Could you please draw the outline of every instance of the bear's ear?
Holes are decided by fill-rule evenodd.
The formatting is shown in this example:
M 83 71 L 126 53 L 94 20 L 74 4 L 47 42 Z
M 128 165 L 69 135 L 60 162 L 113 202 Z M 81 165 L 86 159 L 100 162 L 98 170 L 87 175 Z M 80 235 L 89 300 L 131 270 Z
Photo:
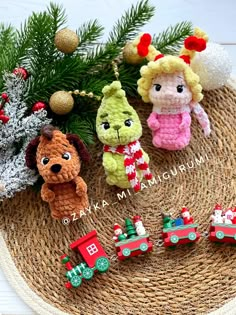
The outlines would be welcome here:
M 40 137 L 38 136 L 29 143 L 26 149 L 26 151 L 25 158 L 27 167 L 31 169 L 37 169 L 37 165 L 36 156 L 37 149 L 40 141 Z
M 88 151 L 86 147 L 82 141 L 77 135 L 73 134 L 66 134 L 66 137 L 70 144 L 72 144 L 76 149 L 82 161 L 88 162 L 90 160 L 90 156 Z

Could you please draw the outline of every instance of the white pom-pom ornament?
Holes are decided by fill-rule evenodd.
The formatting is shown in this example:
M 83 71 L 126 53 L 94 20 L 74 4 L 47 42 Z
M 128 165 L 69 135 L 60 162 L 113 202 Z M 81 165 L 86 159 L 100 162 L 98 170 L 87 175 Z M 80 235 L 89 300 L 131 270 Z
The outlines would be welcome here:
M 211 90 L 216 89 L 222 87 L 226 83 L 230 76 L 232 69 L 232 63 L 229 56 L 227 52 L 221 45 L 214 43 L 208 43 L 206 49 L 201 52 L 196 54 L 191 62 L 191 67 L 196 74 L 200 77 L 200 82 L 204 90 Z

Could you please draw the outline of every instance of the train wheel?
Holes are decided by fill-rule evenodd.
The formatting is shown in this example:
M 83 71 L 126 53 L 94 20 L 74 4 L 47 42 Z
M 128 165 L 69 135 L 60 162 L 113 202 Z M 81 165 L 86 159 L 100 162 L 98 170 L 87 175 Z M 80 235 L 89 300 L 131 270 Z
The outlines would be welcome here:
M 109 260 L 105 257 L 101 257 L 96 260 L 96 265 L 95 265 L 97 270 L 102 273 L 107 271 L 110 265 Z
M 144 252 L 147 251 L 148 247 L 149 246 L 145 243 L 141 243 L 139 249 L 140 247 L 140 250 Z
M 193 241 L 196 240 L 197 236 L 196 233 L 192 232 L 191 231 L 188 235 L 189 240 Z
M 179 239 L 180 238 L 176 235 L 172 235 L 170 238 L 171 243 L 176 244 L 178 243 Z
M 225 235 L 224 234 L 222 231 L 217 231 L 216 236 L 216 238 L 221 240 L 222 239 L 223 239 Z
M 82 282 L 82 278 L 80 276 L 76 275 L 74 276 L 70 279 L 70 281 L 71 283 L 74 288 L 76 288 L 80 286 Z
M 89 280 L 93 277 L 94 273 L 92 269 L 87 267 L 83 270 L 82 274 L 83 278 L 87 280 Z
M 128 257 L 130 256 L 131 252 L 129 248 L 124 248 L 122 251 L 123 256 Z

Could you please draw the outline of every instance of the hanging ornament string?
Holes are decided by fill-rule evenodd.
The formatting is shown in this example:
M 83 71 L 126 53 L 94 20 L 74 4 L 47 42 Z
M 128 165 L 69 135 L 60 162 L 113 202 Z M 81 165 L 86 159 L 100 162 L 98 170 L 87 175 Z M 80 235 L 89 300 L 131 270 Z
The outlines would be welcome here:
M 101 100 L 101 96 L 96 95 L 92 92 L 87 92 L 84 90 L 81 91 L 77 89 L 73 91 L 69 91 L 68 93 L 72 95 L 78 95 L 82 97 L 88 96 L 86 97 L 97 99 L 95 100 L 99 101 Z
M 112 66 L 114 73 L 115 76 L 117 81 L 119 80 L 119 74 L 117 62 L 114 60 L 112 62 Z

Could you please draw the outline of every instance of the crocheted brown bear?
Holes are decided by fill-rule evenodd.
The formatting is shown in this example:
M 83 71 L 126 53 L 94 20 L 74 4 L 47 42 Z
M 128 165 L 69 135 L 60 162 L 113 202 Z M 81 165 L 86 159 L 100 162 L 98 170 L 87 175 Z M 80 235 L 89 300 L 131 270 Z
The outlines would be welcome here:
M 41 189 L 41 195 L 43 200 L 49 203 L 52 217 L 58 219 L 68 217 L 69 219 L 73 213 L 79 216 L 81 210 L 88 207 L 89 205 L 87 193 L 87 186 L 83 179 L 78 175 L 80 171 L 81 165 L 80 160 L 87 161 L 89 160 L 89 155 L 83 143 L 77 135 L 69 134 L 64 134 L 49 124 L 41 129 L 41 135 L 30 142 L 26 150 L 26 165 L 31 169 L 38 169 L 39 173 L 43 178 L 45 182 Z

